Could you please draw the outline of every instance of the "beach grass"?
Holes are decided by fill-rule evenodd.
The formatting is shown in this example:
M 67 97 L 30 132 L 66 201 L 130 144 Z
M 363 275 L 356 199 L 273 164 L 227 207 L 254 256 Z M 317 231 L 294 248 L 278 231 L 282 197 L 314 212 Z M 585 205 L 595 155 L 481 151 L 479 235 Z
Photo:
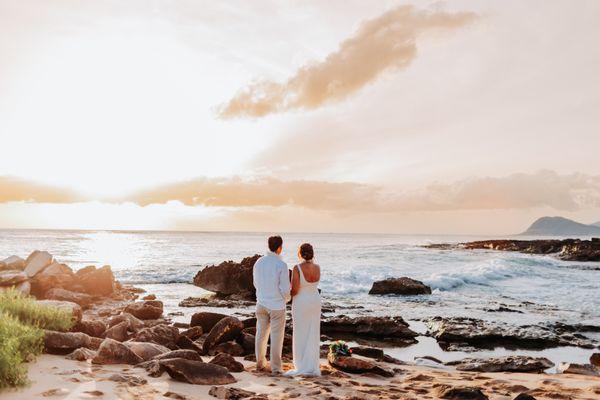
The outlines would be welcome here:
M 27 384 L 27 369 L 23 363 L 38 355 L 43 351 L 44 343 L 44 329 L 67 331 L 73 324 L 72 316 L 65 311 L 37 304 L 33 298 L 24 296 L 14 289 L 0 293 L 0 389 L 23 386 Z

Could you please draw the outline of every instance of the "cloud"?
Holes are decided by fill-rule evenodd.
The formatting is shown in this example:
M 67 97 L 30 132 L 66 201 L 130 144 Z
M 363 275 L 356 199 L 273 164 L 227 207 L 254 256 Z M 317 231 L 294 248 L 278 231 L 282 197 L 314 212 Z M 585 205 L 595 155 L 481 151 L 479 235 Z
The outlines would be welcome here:
M 52 203 L 70 203 L 84 200 L 84 199 L 73 191 L 66 189 L 49 185 L 42 184 L 18 178 L 6 176 L 0 176 L 0 203 L 25 201 L 23 202 Z
M 315 210 L 352 212 L 408 212 L 431 211 L 525 209 L 540 207 L 550 207 L 557 210 L 572 211 L 587 208 L 600 207 L 600 177 L 581 174 L 560 175 L 552 171 L 541 171 L 533 174 L 515 174 L 503 177 L 472 178 L 451 183 L 435 183 L 414 191 L 394 191 L 373 185 L 349 182 L 342 183 L 300 180 L 284 181 L 274 178 L 243 179 L 239 178 L 201 178 L 162 186 L 139 192 L 120 200 L 134 202 L 141 205 L 179 201 L 188 206 L 201 205 L 211 207 L 271 207 L 294 206 Z
M 284 83 L 261 81 L 254 83 L 243 89 L 227 103 L 220 107 L 219 116 L 224 119 L 238 117 L 261 117 L 274 113 L 295 109 L 315 109 L 326 103 L 342 100 L 358 91 L 387 71 L 405 68 L 416 58 L 417 52 L 416 40 L 422 34 L 428 31 L 457 29 L 472 21 L 475 17 L 474 13 L 467 12 L 451 13 L 440 11 L 420 11 L 411 6 L 402 6 L 393 9 L 373 19 L 365 21 L 354 35 L 341 43 L 337 51 L 329 54 L 324 61 L 303 66 Z

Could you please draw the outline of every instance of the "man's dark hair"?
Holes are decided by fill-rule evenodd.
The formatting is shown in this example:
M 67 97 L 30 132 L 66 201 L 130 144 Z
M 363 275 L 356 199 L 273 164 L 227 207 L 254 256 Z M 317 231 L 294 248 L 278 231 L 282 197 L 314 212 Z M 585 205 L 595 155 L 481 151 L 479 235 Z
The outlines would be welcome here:
M 281 236 L 270 236 L 268 240 L 268 246 L 270 251 L 275 252 L 282 246 L 283 242 Z

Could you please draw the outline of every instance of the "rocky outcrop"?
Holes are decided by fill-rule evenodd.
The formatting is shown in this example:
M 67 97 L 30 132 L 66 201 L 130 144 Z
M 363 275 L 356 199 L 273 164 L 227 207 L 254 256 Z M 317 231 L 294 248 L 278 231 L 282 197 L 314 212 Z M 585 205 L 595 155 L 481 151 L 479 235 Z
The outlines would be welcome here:
M 179 358 L 177 359 L 171 359 L 161 360 L 160 365 L 165 368 L 171 378 L 186 383 L 202 385 L 223 385 L 237 382 L 227 369 L 218 365 L 196 361 L 188 360 Z
M 239 319 L 230 316 L 222 319 L 211 329 L 203 344 L 203 351 L 208 354 L 213 347 L 221 343 L 236 339 L 241 334 L 243 327 L 243 323 Z
M 384 368 L 369 360 L 350 356 L 342 356 L 329 352 L 327 358 L 330 365 L 335 368 L 345 372 L 358 374 L 363 373 L 372 373 L 386 377 L 394 377 L 394 372 L 388 369 Z
M 93 347 L 90 336 L 79 332 L 68 332 L 46 331 L 44 333 L 44 345 L 47 352 L 54 354 L 66 354 L 83 347 L 88 348 Z
M 328 335 L 333 334 L 354 338 L 361 338 L 396 339 L 395 343 L 399 345 L 416 343 L 416 339 L 417 333 L 411 330 L 406 322 L 400 317 L 360 317 L 352 318 L 343 315 L 321 321 L 321 332 Z
M 96 355 L 92 360 L 92 363 L 97 364 L 125 364 L 136 365 L 144 360 L 136 354 L 128 347 L 124 344 L 114 340 L 107 338 L 101 344 Z
M 163 312 L 163 303 L 155 300 L 149 301 L 144 301 L 132 303 L 126 306 L 124 312 L 128 313 L 134 316 L 139 319 L 144 320 L 158 319 L 162 316 Z
M 600 376 L 600 370 L 594 366 L 590 364 L 563 363 L 560 363 L 557 369 L 557 373 L 571 374 L 575 374 L 593 376 Z
M 431 294 L 431 288 L 422 282 L 406 277 L 399 278 L 390 278 L 383 280 L 374 282 L 368 294 L 374 294 L 381 295 L 385 294 L 408 295 L 416 295 Z
M 82 319 L 83 312 L 81 307 L 77 304 L 72 302 L 67 301 L 49 300 L 38 300 L 36 304 L 48 307 L 55 308 L 66 312 L 72 315 L 74 320 L 77 325 Z
M 554 363 L 546 358 L 541 357 L 519 356 L 504 356 L 506 357 L 480 358 L 466 358 L 459 361 L 450 362 L 445 364 L 455 366 L 457 370 L 466 371 L 493 372 L 531 372 L 540 373 L 554 366 Z
M 193 281 L 195 285 L 207 290 L 214 292 L 220 295 L 236 295 L 252 299 L 255 297 L 255 291 L 252 274 L 253 266 L 260 256 L 258 254 L 251 257 L 246 257 L 239 263 L 232 261 L 227 261 L 220 264 L 206 267 L 197 273 Z
M 219 365 L 226 368 L 229 372 L 233 372 L 235 373 L 244 371 L 244 367 L 243 364 L 235 360 L 233 356 L 228 354 L 223 353 L 219 353 L 209 362 L 212 364 Z
M 199 312 L 192 315 L 190 325 L 192 327 L 198 326 L 202 328 L 203 332 L 208 332 L 222 319 L 229 315 L 224 314 L 209 312 Z
M 452 386 L 441 384 L 436 386 L 435 392 L 438 397 L 443 399 L 452 400 L 488 400 L 488 397 L 483 393 L 481 389 L 477 387 L 461 386 Z
M 427 320 L 428 334 L 436 339 L 441 347 L 445 349 L 458 349 L 468 347 L 484 348 L 488 349 L 498 346 L 513 348 L 540 349 L 563 346 L 573 346 L 585 348 L 594 348 L 596 344 L 594 340 L 588 339 L 582 335 L 576 335 L 556 326 L 550 325 L 546 326 L 538 325 L 514 326 L 499 322 L 493 322 L 470 318 L 455 317 L 451 318 L 436 317 Z

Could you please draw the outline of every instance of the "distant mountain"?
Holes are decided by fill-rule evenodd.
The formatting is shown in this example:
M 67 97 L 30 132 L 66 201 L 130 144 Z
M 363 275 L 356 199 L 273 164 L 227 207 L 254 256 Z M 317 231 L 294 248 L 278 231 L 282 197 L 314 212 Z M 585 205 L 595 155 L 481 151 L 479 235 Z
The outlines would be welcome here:
M 542 217 L 537 220 L 524 232 L 520 235 L 543 236 L 588 236 L 595 235 L 600 236 L 600 222 L 588 225 L 584 224 L 562 217 Z
M 593 226 L 597 226 L 600 227 L 600 221 L 597 222 L 592 224 Z

